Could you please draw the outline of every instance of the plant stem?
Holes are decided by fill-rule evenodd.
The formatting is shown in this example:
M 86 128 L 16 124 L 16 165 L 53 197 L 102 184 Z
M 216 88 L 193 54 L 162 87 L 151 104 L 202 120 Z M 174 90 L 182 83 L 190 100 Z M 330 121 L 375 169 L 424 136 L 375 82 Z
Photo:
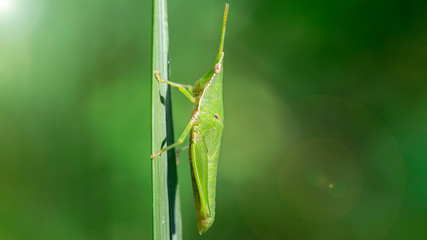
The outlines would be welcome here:
M 170 93 L 168 84 L 157 82 L 154 73 L 155 70 L 159 71 L 162 78 L 169 79 L 168 54 L 169 56 L 169 43 L 167 13 L 167 0 L 153 0 L 152 44 L 152 64 L 151 79 L 152 83 L 151 136 L 152 141 L 151 152 L 153 153 L 174 142 Z M 171 150 L 152 160 L 152 200 L 153 240 L 162 240 L 169 239 L 178 240 L 182 239 L 182 226 L 179 195 L 179 187 L 177 181 L 175 150 Z

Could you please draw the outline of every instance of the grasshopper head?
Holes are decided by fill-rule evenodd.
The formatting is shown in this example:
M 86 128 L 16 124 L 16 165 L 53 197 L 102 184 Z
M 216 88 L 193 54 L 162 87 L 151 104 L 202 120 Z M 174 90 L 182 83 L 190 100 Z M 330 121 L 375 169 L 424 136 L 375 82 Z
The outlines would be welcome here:
M 199 93 L 204 90 L 204 89 L 209 82 L 213 80 L 214 82 L 217 78 L 219 80 L 217 81 L 222 81 L 222 70 L 223 66 L 224 50 L 223 52 L 224 45 L 224 41 L 228 12 L 229 4 L 227 3 L 225 7 L 224 15 L 222 32 L 221 37 L 219 52 L 215 60 L 214 64 L 205 75 L 202 76 L 195 84 L 193 88 L 193 92 L 196 97 Z
M 227 3 L 226 3 L 224 14 L 222 31 L 220 45 L 219 52 L 215 61 L 215 65 L 213 67 L 213 72 L 216 74 L 220 73 L 222 69 L 222 68 L 224 53 L 223 48 L 224 50 L 224 40 L 226 28 L 226 24 L 228 15 L 229 4 Z
M 227 2 L 226 4 L 224 13 L 223 24 L 221 37 L 220 44 L 219 53 L 220 55 L 222 51 L 223 53 L 224 42 L 226 27 L 227 20 L 228 14 L 229 5 Z

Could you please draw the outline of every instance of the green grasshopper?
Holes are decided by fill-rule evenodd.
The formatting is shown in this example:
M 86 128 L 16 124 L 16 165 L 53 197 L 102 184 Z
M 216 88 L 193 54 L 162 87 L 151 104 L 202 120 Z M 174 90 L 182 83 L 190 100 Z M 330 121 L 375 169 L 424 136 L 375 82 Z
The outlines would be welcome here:
M 224 116 L 223 115 L 223 107 L 222 86 L 223 72 L 222 68 L 224 55 L 223 51 L 225 31 L 229 5 L 226 4 L 224 15 L 223 25 L 219 51 L 214 63 L 207 73 L 198 80 L 194 86 L 178 84 L 162 79 L 159 72 L 155 70 L 155 75 L 158 81 L 168 84 L 179 89 L 189 100 L 195 104 L 191 119 L 184 131 L 181 135 L 176 143 L 170 145 L 151 155 L 152 160 L 163 153 L 182 144 L 187 135 L 190 134 L 189 155 L 194 197 L 198 217 L 197 224 L 200 235 L 207 231 L 213 223 L 215 218 L 215 202 L 216 188 L 217 168 Z

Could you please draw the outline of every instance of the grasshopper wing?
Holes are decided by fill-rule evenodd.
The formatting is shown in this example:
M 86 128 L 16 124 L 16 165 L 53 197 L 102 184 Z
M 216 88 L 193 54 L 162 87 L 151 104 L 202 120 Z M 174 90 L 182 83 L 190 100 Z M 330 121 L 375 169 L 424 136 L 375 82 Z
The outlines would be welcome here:
M 191 146 L 190 152 L 193 177 L 194 196 L 198 213 L 198 223 L 199 233 L 201 234 L 207 231 L 213 223 L 215 218 L 215 202 L 216 188 L 217 166 L 221 138 L 223 127 L 222 121 L 209 119 L 211 114 L 201 115 L 205 124 L 193 127 Z M 205 207 L 208 207 L 209 215 L 204 214 L 206 211 Z M 206 184 L 199 184 L 203 187 L 200 188 L 198 183 L 204 183 L 206 180 Z M 196 166 L 199 171 L 198 173 L 196 170 Z
M 208 153 L 209 163 L 210 163 L 214 160 L 216 161 L 218 157 L 223 127 L 223 123 L 220 121 L 215 121 L 209 129 L 207 129 L 205 133 L 203 138 L 207 148 Z
M 190 162 L 192 178 L 194 195 L 197 210 L 200 217 L 204 219 L 209 217 L 210 215 L 208 196 L 208 163 L 207 150 L 202 138 L 197 130 L 193 128 L 191 133 L 190 146 Z

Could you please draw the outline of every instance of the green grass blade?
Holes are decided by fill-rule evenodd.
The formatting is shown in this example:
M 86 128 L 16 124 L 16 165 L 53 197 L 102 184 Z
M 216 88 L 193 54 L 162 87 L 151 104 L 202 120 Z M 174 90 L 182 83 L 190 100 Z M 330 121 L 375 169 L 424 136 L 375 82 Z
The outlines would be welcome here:
M 169 41 L 168 36 L 167 7 L 167 0 L 153 0 L 152 44 L 152 70 L 151 74 L 152 86 L 151 135 L 152 143 L 151 152 L 155 152 L 174 141 L 172 119 L 170 94 L 168 85 L 157 81 L 154 76 L 154 71 L 158 70 L 163 78 L 169 79 L 168 62 Z M 176 163 L 174 149 L 152 160 L 152 195 L 153 205 L 152 209 L 153 225 L 153 240 L 175 239 L 178 240 L 182 239 L 182 226 L 179 197 L 179 187 L 177 182 Z

